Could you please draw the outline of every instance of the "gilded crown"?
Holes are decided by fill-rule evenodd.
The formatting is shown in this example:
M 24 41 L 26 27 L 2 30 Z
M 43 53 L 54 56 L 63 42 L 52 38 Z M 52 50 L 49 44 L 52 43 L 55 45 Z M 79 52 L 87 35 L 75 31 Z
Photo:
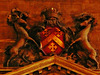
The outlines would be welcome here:
M 52 17 L 57 18 L 62 14 L 55 8 L 48 8 L 44 9 L 41 13 L 41 15 L 44 15 L 46 19 L 48 19 Z

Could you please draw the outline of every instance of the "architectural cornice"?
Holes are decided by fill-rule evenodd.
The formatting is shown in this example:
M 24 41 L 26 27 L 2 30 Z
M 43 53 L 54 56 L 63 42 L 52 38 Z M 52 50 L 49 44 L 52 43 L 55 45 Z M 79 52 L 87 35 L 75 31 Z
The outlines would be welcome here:
M 88 69 L 80 65 L 69 61 L 64 59 L 65 58 L 57 56 L 53 56 L 51 57 L 50 57 L 46 59 L 36 62 L 26 66 L 20 68 L 12 71 L 12 72 L 7 73 L 4 75 L 22 75 L 29 74 L 33 72 L 38 71 L 46 67 L 48 67 L 55 64 L 64 68 L 68 69 L 81 75 L 98 75 L 96 72 L 90 69 Z

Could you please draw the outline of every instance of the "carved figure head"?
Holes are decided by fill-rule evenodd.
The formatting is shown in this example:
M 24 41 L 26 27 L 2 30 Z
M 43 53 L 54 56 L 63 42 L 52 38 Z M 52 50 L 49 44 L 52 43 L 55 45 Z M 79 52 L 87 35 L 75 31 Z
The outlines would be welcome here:
M 11 15 L 12 14 L 16 13 L 19 17 L 21 15 L 21 11 L 17 8 L 13 8 L 11 11 Z
M 97 23 L 95 19 L 92 15 L 85 13 L 83 13 L 79 15 L 75 18 L 76 23 L 77 21 L 81 23 L 79 24 L 82 25 L 82 26 L 90 24 L 95 26 Z
M 79 30 L 83 29 L 90 24 L 91 24 L 91 29 L 98 24 L 97 23 L 97 22 L 94 17 L 90 14 L 86 13 L 81 13 L 83 14 L 80 14 L 74 17 L 74 21 L 76 29 Z

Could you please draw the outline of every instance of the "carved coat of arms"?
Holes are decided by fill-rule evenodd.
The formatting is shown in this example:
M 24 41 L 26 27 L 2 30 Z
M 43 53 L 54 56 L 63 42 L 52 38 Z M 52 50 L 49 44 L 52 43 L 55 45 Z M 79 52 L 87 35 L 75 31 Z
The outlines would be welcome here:
M 96 53 L 95 49 L 91 46 L 88 40 L 88 38 L 87 36 L 90 30 L 96 25 L 95 18 L 89 14 L 82 14 L 77 16 L 73 19 L 75 23 L 75 31 L 71 30 L 71 28 L 67 27 L 63 24 L 62 24 L 60 20 L 61 14 L 57 9 L 53 8 L 48 8 L 42 11 L 41 13 L 42 19 L 43 17 L 43 21 L 42 23 L 34 24 L 32 27 L 31 24 L 29 22 L 30 18 L 27 13 L 24 13 L 19 10 L 19 9 L 16 8 L 11 10 L 11 14 L 8 16 L 7 21 L 8 25 L 11 25 L 15 30 L 17 34 L 17 39 L 16 43 L 12 46 L 8 46 L 6 49 L 6 55 L 8 58 L 5 62 L 5 66 L 24 66 L 40 60 L 46 58 L 44 57 L 56 55 L 61 56 L 66 58 L 66 60 L 71 60 L 75 63 L 77 63 L 83 65 L 88 68 L 94 67 L 98 68 L 98 63 L 96 59 Z

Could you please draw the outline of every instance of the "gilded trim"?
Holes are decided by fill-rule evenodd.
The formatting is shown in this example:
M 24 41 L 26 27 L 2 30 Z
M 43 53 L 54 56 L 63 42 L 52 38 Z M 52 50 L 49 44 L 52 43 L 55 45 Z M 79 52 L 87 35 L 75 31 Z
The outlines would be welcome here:
M 64 43 L 57 37 L 53 34 L 51 34 L 51 35 L 46 38 L 46 39 L 41 42 L 42 43 L 42 47 L 46 46 L 51 40 L 54 40 L 60 47 L 64 48 Z

